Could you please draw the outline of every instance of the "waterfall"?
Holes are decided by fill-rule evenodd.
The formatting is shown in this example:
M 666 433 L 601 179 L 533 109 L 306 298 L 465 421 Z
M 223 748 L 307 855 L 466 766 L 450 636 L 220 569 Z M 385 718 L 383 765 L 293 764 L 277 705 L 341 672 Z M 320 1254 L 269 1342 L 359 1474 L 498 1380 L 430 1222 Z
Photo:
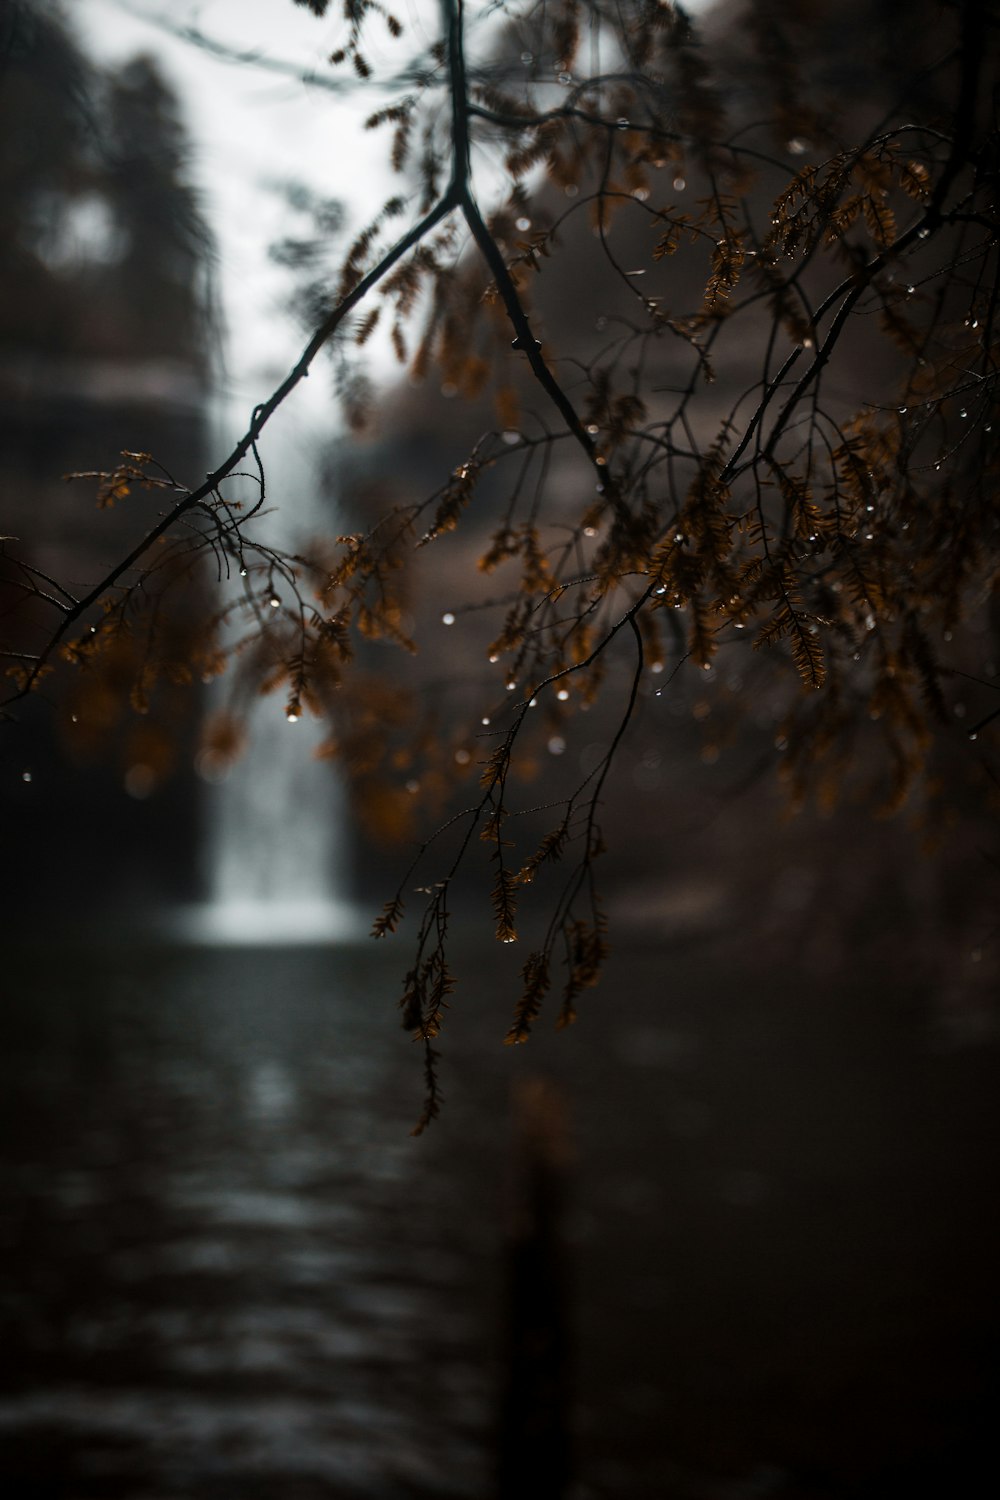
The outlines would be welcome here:
M 330 731 L 305 713 L 295 724 L 286 720 L 283 698 L 273 695 L 253 700 L 248 723 L 249 747 L 222 781 L 205 786 L 204 869 L 207 898 L 194 920 L 195 934 L 203 941 L 264 943 L 335 940 L 358 934 L 359 920 L 345 896 L 347 874 L 341 835 L 345 824 L 343 792 L 329 764 L 315 759 L 315 748 Z M 315 467 L 319 450 L 318 425 L 306 412 L 285 406 L 272 418 L 261 445 L 269 499 L 273 496 L 275 515 L 264 522 L 254 519 L 254 533 L 289 549 L 331 524 L 324 512 Z

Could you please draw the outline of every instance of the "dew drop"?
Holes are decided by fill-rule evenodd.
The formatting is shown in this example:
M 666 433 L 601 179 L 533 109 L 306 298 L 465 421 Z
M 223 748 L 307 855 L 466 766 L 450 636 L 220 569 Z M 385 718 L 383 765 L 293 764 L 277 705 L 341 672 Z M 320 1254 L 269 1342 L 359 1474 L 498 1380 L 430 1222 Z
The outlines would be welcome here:
M 531 229 L 532 221 L 526 217 L 519 217 L 515 222 L 517 230 L 523 232 Z
M 288 723 L 291 724 L 297 723 L 299 719 L 299 714 L 294 709 L 290 708 L 286 711 L 286 718 Z
M 961 419 L 966 419 L 968 415 L 968 412 L 966 408 L 961 408 L 958 414 Z
M 796 137 L 791 139 L 787 142 L 787 149 L 790 154 L 795 155 L 801 155 L 805 153 L 807 149 L 807 142 L 801 138 Z
M 499 658 L 498 654 L 494 653 L 490 654 L 488 659 L 491 664 L 495 664 L 498 662 Z
M 444 625 L 449 626 L 455 624 L 455 616 L 453 612 L 448 611 L 443 614 L 441 618 Z
M 972 730 L 968 732 L 968 737 L 969 741 L 973 742 L 978 739 L 978 734 L 976 730 Z
M 906 415 L 908 408 L 905 406 L 903 406 L 898 409 L 900 415 Z
M 528 67 L 533 61 L 533 55 L 529 50 L 521 53 L 521 63 Z
M 503 432 L 502 437 L 503 442 L 508 445 L 516 445 L 521 439 L 521 433 L 512 429 L 508 429 Z
M 906 288 L 906 296 L 912 296 L 915 291 L 915 285 L 909 284 Z
M 506 683 L 506 690 L 509 692 L 513 691 L 516 687 L 516 681 L 510 678 Z
M 661 674 L 664 669 L 664 662 L 657 660 L 651 663 L 650 668 L 651 672 L 655 674 Z
M 868 613 L 864 618 L 864 623 L 866 630 L 870 632 L 875 630 L 877 622 L 874 614 Z
M 577 185 L 573 184 L 567 184 L 564 188 L 564 195 L 571 198 L 578 195 L 579 189 Z
M 600 430 L 598 425 L 592 423 L 587 425 L 586 430 L 589 435 L 596 436 Z
M 675 191 L 682 192 L 686 187 L 686 180 L 682 175 L 678 174 L 673 180 L 673 187 Z
M 630 121 L 625 117 L 619 117 L 616 122 L 618 130 L 628 130 Z
M 930 228 L 925 227 L 918 230 L 918 239 L 926 239 L 930 234 Z
M 583 531 L 584 536 L 591 538 L 596 535 L 596 528 L 592 526 L 586 526 Z
M 239 572 L 239 576 L 243 578 L 248 577 L 248 571 L 245 566 L 240 568 Z
M 275 595 L 271 595 L 268 602 L 272 609 L 279 609 L 281 602 L 279 597 Z
M 536 697 L 532 697 L 528 703 L 528 708 L 533 708 L 537 706 L 537 701 L 538 701 Z
M 685 541 L 685 537 L 684 533 L 680 532 L 676 532 L 673 539 L 675 543 L 681 544 Z
M 27 769 L 21 773 L 21 780 L 25 783 L 31 783 L 33 778 L 33 773 Z
M 567 701 L 570 695 L 568 690 L 564 687 L 557 691 L 556 696 L 559 701 Z
M 572 75 L 567 72 L 560 72 L 558 75 L 558 81 L 560 85 L 567 87 L 571 85 L 572 81 Z
M 414 779 L 406 781 L 405 790 L 411 795 L 416 794 L 419 790 L 419 782 Z
M 555 755 L 560 755 L 565 752 L 566 745 L 565 740 L 560 736 L 554 736 L 549 739 L 547 747 L 550 754 Z
M 489 716 L 482 716 L 481 722 L 483 726 L 490 726 L 491 721 Z
M 457 764 L 463 766 L 469 764 L 471 757 L 469 751 L 464 748 L 460 748 L 455 752 L 454 759 Z

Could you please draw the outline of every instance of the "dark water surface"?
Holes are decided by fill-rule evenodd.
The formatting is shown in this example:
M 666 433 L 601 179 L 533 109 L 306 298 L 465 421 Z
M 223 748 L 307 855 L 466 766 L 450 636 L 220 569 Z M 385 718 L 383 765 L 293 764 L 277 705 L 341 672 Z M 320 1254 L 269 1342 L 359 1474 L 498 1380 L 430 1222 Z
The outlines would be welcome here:
M 400 958 L 372 948 L 255 950 L 9 946 L 5 956 L 2 1171 L 3 1356 L 0 1377 L 0 1468 L 16 1496 L 300 1500 L 492 1495 L 503 1356 L 504 1243 L 512 1172 L 508 1115 L 512 1079 L 542 1068 L 563 1079 L 576 1147 L 566 1221 L 574 1347 L 575 1497 L 901 1496 L 929 1477 L 941 1493 L 960 1494 L 994 1453 L 1000 1371 L 997 1306 L 998 1048 L 992 1034 L 944 1027 L 933 997 L 876 971 L 752 978 L 719 943 L 700 951 L 639 950 L 621 959 L 577 1028 L 519 1049 L 500 1048 L 510 994 L 482 956 L 467 956 L 444 1071 L 445 1114 L 420 1141 L 408 1136 L 420 1101 L 419 1058 L 393 1012 Z

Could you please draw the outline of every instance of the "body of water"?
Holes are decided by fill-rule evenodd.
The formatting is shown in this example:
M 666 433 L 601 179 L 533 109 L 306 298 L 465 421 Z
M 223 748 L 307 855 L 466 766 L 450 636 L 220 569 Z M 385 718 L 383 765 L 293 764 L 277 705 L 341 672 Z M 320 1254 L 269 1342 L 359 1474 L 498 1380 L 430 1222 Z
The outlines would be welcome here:
M 576 1029 L 514 1050 L 500 1047 L 514 984 L 473 948 L 462 958 L 451 1040 L 443 1037 L 445 1112 L 422 1139 L 408 1135 L 422 1096 L 419 1049 L 398 1029 L 394 994 L 406 954 L 381 948 L 212 948 L 7 946 L 3 1061 L 3 1352 L 0 1386 L 0 1468 L 17 1496 L 145 1500 L 491 1496 L 506 1345 L 504 1287 L 517 1169 L 508 1113 L 512 1083 L 538 1069 L 558 1080 L 568 1102 L 572 1155 L 563 1223 L 572 1359 L 574 1498 L 907 1495 L 921 1474 L 956 1495 L 992 1450 L 997 1390 L 997 1044 L 986 1035 L 960 1045 L 937 1024 L 932 999 L 875 972 L 737 979 L 739 959 L 721 944 L 623 953 Z

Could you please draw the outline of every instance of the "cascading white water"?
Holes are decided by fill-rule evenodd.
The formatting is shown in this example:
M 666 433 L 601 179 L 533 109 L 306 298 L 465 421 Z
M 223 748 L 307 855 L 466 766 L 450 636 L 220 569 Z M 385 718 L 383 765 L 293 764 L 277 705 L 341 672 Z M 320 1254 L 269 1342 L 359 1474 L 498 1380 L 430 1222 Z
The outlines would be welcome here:
M 208 898 L 195 923 L 202 940 L 230 942 L 330 941 L 357 934 L 358 918 L 345 897 L 346 873 L 342 839 L 344 820 L 343 793 L 328 763 L 315 759 L 315 748 L 329 731 L 305 714 L 294 724 L 286 718 L 283 697 L 274 695 L 254 700 L 249 717 L 249 747 L 222 782 L 206 785 L 205 872 Z M 261 448 L 266 473 L 268 502 L 276 507 L 273 519 L 253 521 L 254 534 L 288 548 L 331 525 L 325 516 L 316 472 L 319 444 L 310 416 L 289 406 L 280 410 L 268 426 Z

